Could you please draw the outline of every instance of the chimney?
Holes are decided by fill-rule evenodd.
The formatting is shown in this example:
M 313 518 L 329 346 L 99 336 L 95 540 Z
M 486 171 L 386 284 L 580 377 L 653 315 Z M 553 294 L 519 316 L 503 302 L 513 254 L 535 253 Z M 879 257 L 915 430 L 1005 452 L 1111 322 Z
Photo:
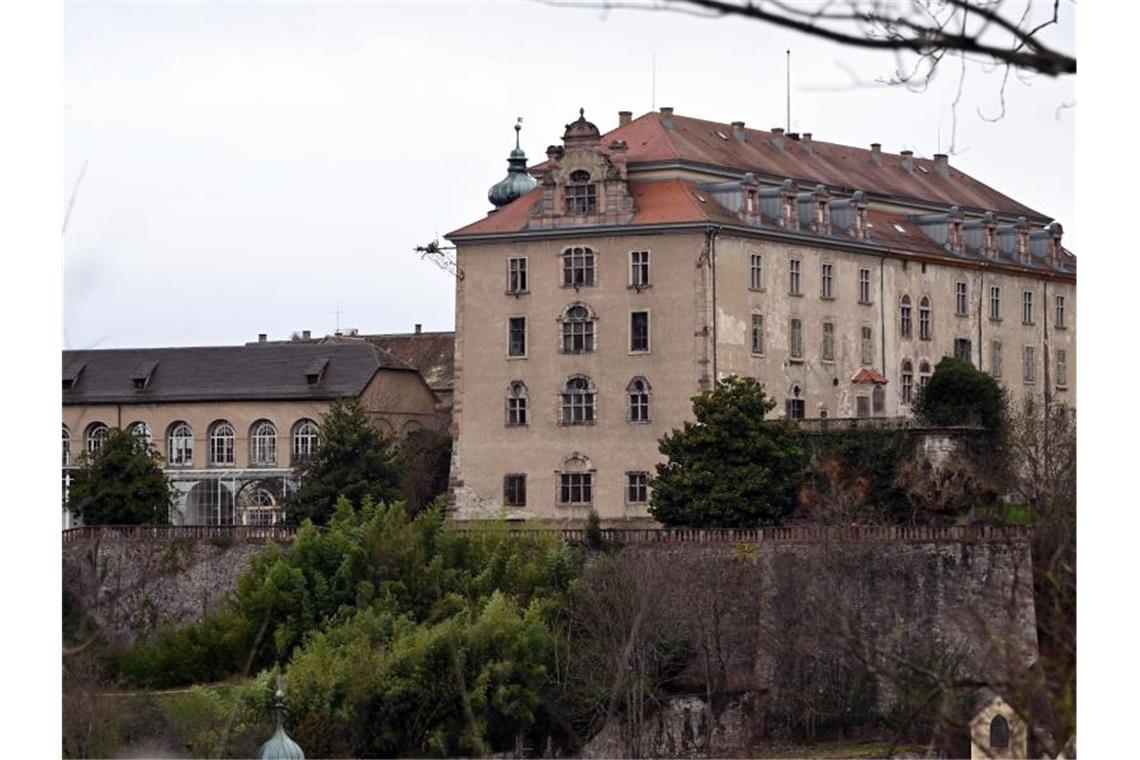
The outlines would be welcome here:
M 877 165 L 881 165 L 882 157 L 881 148 L 881 144 L 876 142 L 871 144 L 871 160 Z
M 746 140 L 745 125 L 745 121 L 734 121 L 732 124 L 732 133 L 734 138 L 742 142 Z
M 418 335 L 419 334 L 421 334 L 422 330 L 422 324 L 420 323 L 415 323 L 414 326 L 414 333 Z
M 901 163 L 902 168 L 909 173 L 913 171 L 914 166 L 913 159 L 913 150 L 904 150 L 899 152 L 902 160 Z
M 311 338 L 311 331 L 306 329 L 302 331 L 302 340 L 310 340 Z
M 813 152 L 812 137 L 812 133 L 806 131 L 802 136 L 803 151 L 810 156 Z
M 266 343 L 267 341 L 267 334 L 265 333 L 259 333 L 258 336 L 258 343 Z
M 785 145 L 784 136 L 784 128 L 780 127 L 771 128 L 771 132 L 773 136 L 772 141 L 773 143 L 778 149 L 783 150 Z
M 948 154 L 934 154 L 934 168 L 939 175 L 945 178 L 949 178 Z
M 619 121 L 619 127 L 625 126 L 631 122 L 632 118 L 632 111 L 618 111 Z
M 660 107 L 661 123 L 666 129 L 672 129 L 674 125 L 673 120 L 673 107 Z

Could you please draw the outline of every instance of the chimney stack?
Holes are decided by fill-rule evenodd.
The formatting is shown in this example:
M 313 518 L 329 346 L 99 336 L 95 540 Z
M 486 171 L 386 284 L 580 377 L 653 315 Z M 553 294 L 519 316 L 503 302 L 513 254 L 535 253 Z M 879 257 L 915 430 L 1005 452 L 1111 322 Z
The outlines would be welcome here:
M 261 343 L 266 343 L 267 341 L 267 334 L 265 333 L 259 333 L 258 336 L 258 342 Z
M 813 152 L 812 137 L 812 133 L 806 131 L 802 136 L 803 149 L 805 153 L 811 155 Z
M 877 165 L 881 165 L 882 158 L 881 147 L 880 143 L 875 142 L 871 144 L 871 157 L 873 162 Z
M 415 323 L 414 326 L 414 333 L 418 335 L 419 334 L 421 334 L 422 330 L 422 324 L 420 323 Z
M 302 340 L 310 340 L 311 338 L 311 331 L 307 329 L 302 331 Z
M 745 121 L 734 121 L 732 124 L 732 133 L 734 138 L 742 142 L 746 140 L 745 125 Z
M 902 160 L 901 163 L 902 168 L 909 173 L 913 171 L 914 166 L 913 159 L 913 150 L 904 150 L 899 152 Z
M 631 122 L 632 118 L 632 111 L 618 111 L 619 121 L 619 127 L 625 126 Z
M 661 123 L 666 129 L 672 129 L 674 125 L 673 120 L 673 107 L 660 107 Z
M 949 178 L 948 154 L 934 154 L 934 166 L 937 173 L 944 178 Z
M 773 136 L 772 142 L 778 149 L 783 150 L 785 145 L 784 136 L 784 128 L 780 127 L 775 127 L 770 130 Z

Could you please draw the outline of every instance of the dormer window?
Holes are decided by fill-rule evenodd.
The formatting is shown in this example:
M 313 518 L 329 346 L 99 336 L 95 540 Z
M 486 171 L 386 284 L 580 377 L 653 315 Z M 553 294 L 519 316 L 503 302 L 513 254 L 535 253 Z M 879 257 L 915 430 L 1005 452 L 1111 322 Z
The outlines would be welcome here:
M 583 170 L 576 170 L 570 173 L 565 189 L 565 210 L 568 215 L 583 215 L 596 213 L 596 186 L 591 180 L 590 174 Z
M 306 370 L 305 374 L 307 385 L 313 386 L 320 384 L 325 370 L 328 363 L 328 358 L 321 358 L 312 363 Z

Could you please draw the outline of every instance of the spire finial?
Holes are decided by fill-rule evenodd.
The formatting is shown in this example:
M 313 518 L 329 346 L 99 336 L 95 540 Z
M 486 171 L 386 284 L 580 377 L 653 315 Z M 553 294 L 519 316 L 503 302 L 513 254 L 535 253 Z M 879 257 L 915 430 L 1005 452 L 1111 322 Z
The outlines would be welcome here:
M 523 123 L 523 117 L 519 116 L 514 127 L 516 134 L 516 149 L 520 149 L 520 141 L 519 143 L 522 121 Z
M 580 107 L 579 111 L 580 113 L 580 118 L 584 118 L 584 107 Z
M 279 672 L 276 677 L 276 687 L 275 700 L 277 727 L 283 729 L 284 705 L 284 694 L 282 684 L 282 676 Z

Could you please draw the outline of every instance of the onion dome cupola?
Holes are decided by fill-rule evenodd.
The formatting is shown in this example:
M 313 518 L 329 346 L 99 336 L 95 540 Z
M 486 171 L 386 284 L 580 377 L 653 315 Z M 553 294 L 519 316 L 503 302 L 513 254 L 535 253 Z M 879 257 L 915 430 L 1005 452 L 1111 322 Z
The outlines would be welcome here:
M 262 745 L 258 754 L 259 760 L 305 760 L 304 752 L 298 744 L 284 731 L 284 695 L 281 685 L 281 678 L 278 674 L 276 696 L 277 729 L 271 738 Z
M 497 208 L 505 206 L 537 186 L 537 182 L 527 171 L 527 159 L 525 153 L 519 145 L 519 134 L 521 130 L 522 117 L 519 117 L 514 128 L 516 132 L 516 146 L 511 152 L 508 159 L 508 173 L 505 178 L 491 187 L 488 193 L 488 199 Z

